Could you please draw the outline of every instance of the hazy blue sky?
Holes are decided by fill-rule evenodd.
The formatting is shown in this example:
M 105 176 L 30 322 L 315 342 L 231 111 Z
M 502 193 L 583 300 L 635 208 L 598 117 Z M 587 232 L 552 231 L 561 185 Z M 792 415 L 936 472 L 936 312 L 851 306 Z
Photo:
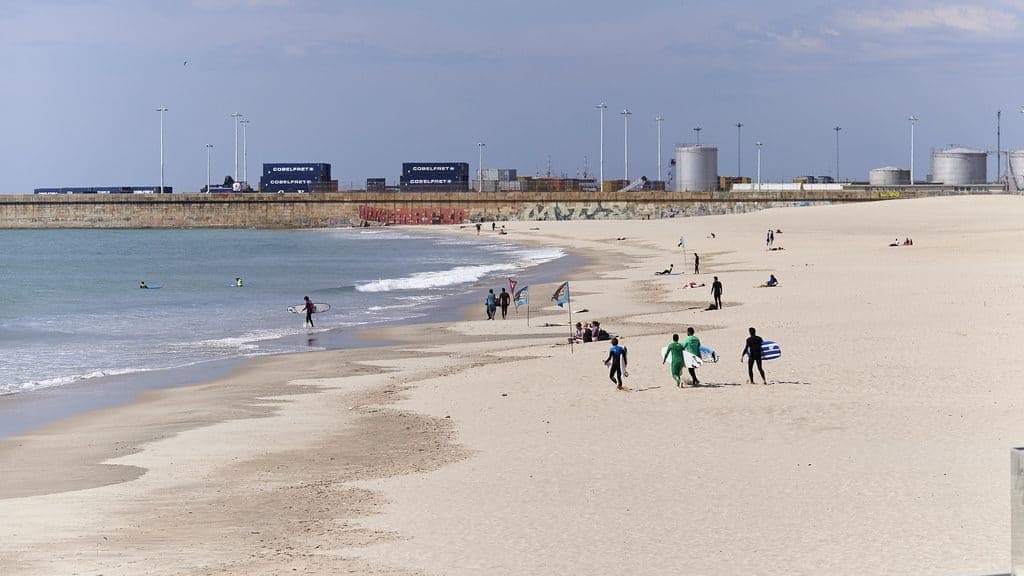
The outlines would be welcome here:
M 753 173 L 755 140 L 764 141 L 763 174 L 774 179 L 835 171 L 834 125 L 842 126 L 840 175 L 865 179 L 869 167 L 909 164 L 909 114 L 918 115 L 916 173 L 926 174 L 929 148 L 954 143 L 995 150 L 995 110 L 1003 109 L 1003 145 L 1024 145 L 1024 118 L 1017 110 L 1024 101 L 1019 55 L 1024 47 L 1024 0 L 918 1 L 639 0 L 635 2 L 531 0 L 508 1 L 146 0 L 0 0 L 0 192 L 28 192 L 39 186 L 145 184 L 159 182 L 159 105 L 166 105 L 166 182 L 180 191 L 196 190 L 205 183 L 207 142 L 215 145 L 215 180 L 233 171 L 233 111 L 249 116 L 249 180 L 258 181 L 261 162 L 325 161 L 344 185 L 371 177 L 398 178 L 402 161 L 467 161 L 476 169 L 478 140 L 487 143 L 485 166 L 518 168 L 524 176 L 546 170 L 549 155 L 555 172 L 576 176 L 588 156 L 592 173 L 598 170 L 598 101 L 606 101 L 606 178 L 621 177 L 623 169 L 623 107 L 630 108 L 630 174 L 656 177 L 656 114 L 664 114 L 664 165 L 676 142 L 693 141 L 693 126 L 702 126 L 701 141 L 720 146 L 720 174 L 736 173 L 736 122 L 743 121 L 743 173 Z

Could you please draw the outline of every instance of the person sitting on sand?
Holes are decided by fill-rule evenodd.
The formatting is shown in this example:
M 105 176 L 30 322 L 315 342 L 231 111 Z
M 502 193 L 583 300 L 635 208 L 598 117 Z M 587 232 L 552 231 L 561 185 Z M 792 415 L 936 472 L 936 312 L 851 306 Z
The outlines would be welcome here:
M 778 286 L 778 281 L 774 274 L 770 274 L 770 277 L 767 282 L 761 285 L 760 287 L 774 287 Z
M 656 272 L 655 275 L 667 275 L 671 274 L 672 270 L 673 270 L 674 264 L 670 264 L 670 267 L 660 272 Z
M 913 240 L 908 237 L 904 240 L 903 245 L 904 246 L 912 246 L 913 244 Z
M 594 341 L 606 341 L 612 338 L 610 334 L 601 327 L 599 321 L 594 321 L 592 325 L 592 336 Z
M 588 343 L 593 341 L 592 324 L 588 322 L 585 329 L 582 331 L 581 338 L 582 343 Z
M 581 342 L 583 338 L 583 330 L 582 323 L 576 322 L 575 329 L 573 333 L 573 340 L 576 342 Z

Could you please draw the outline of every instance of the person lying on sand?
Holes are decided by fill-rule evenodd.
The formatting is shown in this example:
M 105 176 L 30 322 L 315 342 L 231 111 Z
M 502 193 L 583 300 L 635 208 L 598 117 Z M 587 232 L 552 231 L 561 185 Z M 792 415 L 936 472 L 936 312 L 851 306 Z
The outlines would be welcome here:
M 768 250 L 773 251 L 780 251 L 784 250 L 784 247 L 778 246 L 780 247 L 772 247 Z
M 889 244 L 890 247 L 898 247 L 900 246 L 900 242 L 897 237 L 897 239 L 894 240 L 894 242 Z
M 690 288 L 705 287 L 706 285 L 704 282 L 698 283 L 694 281 L 692 281 L 688 283 L 684 283 L 682 287 L 683 289 Z
M 656 272 L 655 275 L 668 275 L 672 272 L 674 265 L 675 264 L 670 264 L 670 267 L 660 272 Z

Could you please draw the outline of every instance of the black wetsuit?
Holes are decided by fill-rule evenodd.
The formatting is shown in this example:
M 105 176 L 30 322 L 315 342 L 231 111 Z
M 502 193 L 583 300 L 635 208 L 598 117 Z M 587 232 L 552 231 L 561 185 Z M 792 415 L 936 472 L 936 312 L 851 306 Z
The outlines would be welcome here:
M 762 349 L 763 339 L 759 336 L 754 335 L 749 337 L 746 341 L 746 346 L 745 353 L 748 358 L 748 375 L 750 383 L 754 382 L 753 371 L 753 367 L 756 362 L 758 370 L 763 381 L 766 381 L 765 374 L 762 365 Z
M 721 297 L 723 289 L 722 283 L 717 280 L 713 282 L 711 291 L 713 296 L 715 304 L 718 310 L 722 308 Z
M 700 259 L 698 255 L 694 253 L 694 274 L 699 274 L 699 269 Z
M 622 388 L 622 369 L 628 364 L 626 347 L 615 345 L 610 348 L 608 357 L 605 362 L 610 364 L 610 368 L 609 377 L 613 383 L 617 383 L 618 388 Z
M 509 293 L 504 291 L 499 294 L 499 306 L 501 307 L 502 315 L 503 319 L 506 319 L 507 311 L 509 307 L 511 298 Z
M 315 309 L 315 305 L 311 301 L 307 301 L 305 306 L 306 318 L 306 323 L 311 327 L 315 327 L 313 323 L 312 316 L 313 312 Z

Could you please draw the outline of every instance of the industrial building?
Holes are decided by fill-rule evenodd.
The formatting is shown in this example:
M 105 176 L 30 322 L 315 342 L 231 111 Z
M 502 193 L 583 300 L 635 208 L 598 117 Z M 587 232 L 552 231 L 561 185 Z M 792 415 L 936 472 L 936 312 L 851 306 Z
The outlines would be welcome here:
M 876 168 L 869 171 L 869 186 L 882 186 L 886 187 L 899 186 L 904 186 L 912 184 L 909 170 L 896 167 L 889 166 L 887 167 Z
M 933 150 L 931 156 L 931 183 L 952 186 L 958 186 L 982 184 L 987 183 L 987 153 L 984 151 L 961 147 L 953 147 L 951 148 Z
M 713 191 L 719 189 L 718 162 L 718 147 L 692 144 L 680 144 L 675 147 L 675 190 L 679 192 L 700 191 Z

